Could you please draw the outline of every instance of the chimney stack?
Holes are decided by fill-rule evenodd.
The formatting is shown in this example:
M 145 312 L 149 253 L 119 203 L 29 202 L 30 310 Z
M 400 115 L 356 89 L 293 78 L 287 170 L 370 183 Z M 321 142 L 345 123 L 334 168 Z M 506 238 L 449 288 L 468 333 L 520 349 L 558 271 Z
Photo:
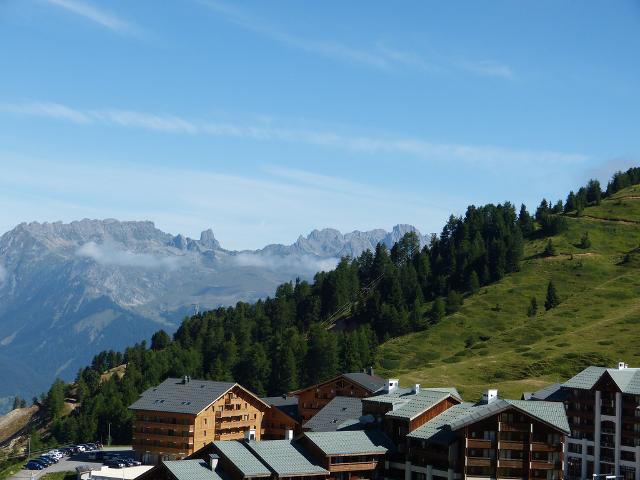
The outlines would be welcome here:
M 374 371 L 373 366 L 369 366 L 367 370 L 368 375 L 372 376 L 374 375 Z
M 417 383 L 413 385 L 412 392 L 414 394 L 418 394 L 420 391 L 420 384 Z
M 183 382 L 181 383 L 186 384 L 188 383 L 188 376 L 185 375 L 183 378 Z
M 628 364 L 627 364 L 624 362 L 618 362 L 618 369 L 621 370 L 628 368 Z
M 397 379 L 389 379 L 387 380 L 387 384 L 384 390 L 388 393 L 390 393 L 394 391 L 398 388 L 399 384 L 399 380 Z
M 490 389 L 483 393 L 482 399 L 482 403 L 489 404 L 493 402 L 498 399 L 498 390 L 496 389 Z
M 247 441 L 255 441 L 256 439 L 256 430 L 254 429 L 249 429 L 244 432 L 244 439 Z
M 209 465 L 211 470 L 214 471 L 217 467 L 219 459 L 219 456 L 216 454 L 210 454 L 209 457 Z
M 293 429 L 287 429 L 285 432 L 285 440 L 289 440 L 289 441 L 293 440 L 294 434 L 294 433 Z

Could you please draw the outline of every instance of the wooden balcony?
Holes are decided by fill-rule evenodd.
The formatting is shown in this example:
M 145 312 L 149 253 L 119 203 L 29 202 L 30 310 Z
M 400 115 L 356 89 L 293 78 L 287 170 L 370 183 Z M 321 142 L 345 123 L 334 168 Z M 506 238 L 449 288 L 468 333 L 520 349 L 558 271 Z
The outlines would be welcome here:
M 490 440 L 481 439 L 467 438 L 466 441 L 466 447 L 468 448 L 483 449 L 488 449 L 492 448 L 492 441 Z
M 184 436 L 186 437 L 176 435 L 156 434 L 152 433 L 136 432 L 134 430 L 132 437 L 134 439 L 144 439 L 166 441 L 164 442 L 170 441 L 178 443 L 184 443 L 193 444 L 193 436 Z
M 484 457 L 467 457 L 466 460 L 466 466 L 475 467 L 490 467 L 492 463 L 493 459 L 492 458 Z
M 330 472 L 344 472 L 365 471 L 369 471 L 377 469 L 378 461 L 369 461 L 367 462 L 339 463 L 331 464 L 329 468 Z
M 531 424 L 527 423 L 511 423 L 499 422 L 499 431 L 524 432 L 531 432 Z
M 531 451 L 540 452 L 562 452 L 562 444 L 552 445 L 554 444 L 549 444 L 545 442 L 531 442 L 530 447 Z
M 257 420 L 232 420 L 234 421 L 216 422 L 216 430 L 222 430 L 227 429 L 238 428 L 253 427 L 255 424 L 257 429 L 258 425 Z
M 525 443 L 521 441 L 502 441 L 502 440 L 498 442 L 498 449 L 503 450 L 501 449 L 510 450 L 519 450 L 517 451 L 525 450 Z
M 135 420 L 134 425 L 135 428 L 145 427 L 149 428 L 172 429 L 178 431 L 188 430 L 190 432 L 194 432 L 194 425 L 192 424 L 167 423 L 163 422 L 150 422 L 138 420 Z
M 499 459 L 498 462 L 498 468 L 515 468 L 517 469 L 524 468 L 525 464 L 525 459 Z
M 552 470 L 557 468 L 561 468 L 561 462 L 550 462 L 542 460 L 532 460 L 530 463 L 530 469 L 535 470 Z

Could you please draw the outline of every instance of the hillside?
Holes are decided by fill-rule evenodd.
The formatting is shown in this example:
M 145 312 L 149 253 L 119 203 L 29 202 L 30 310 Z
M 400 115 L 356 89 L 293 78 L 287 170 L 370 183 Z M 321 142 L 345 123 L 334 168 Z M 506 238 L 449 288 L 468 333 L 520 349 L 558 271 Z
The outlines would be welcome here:
M 527 239 L 521 269 L 467 297 L 461 309 L 426 330 L 389 340 L 380 346 L 378 356 L 381 375 L 397 376 L 405 383 L 421 383 L 431 385 L 456 385 L 465 397 L 474 398 L 487 386 L 496 386 L 506 396 L 519 397 L 523 391 L 531 391 L 549 383 L 566 379 L 579 369 L 590 364 L 614 365 L 620 359 L 632 365 L 640 365 L 640 255 L 638 250 L 640 239 L 640 187 L 634 186 L 619 191 L 595 206 L 585 208 L 580 217 L 573 213 L 568 214 L 568 230 L 551 238 L 556 248 L 556 256 L 542 257 L 547 238 Z M 563 302 L 546 313 L 543 306 L 548 282 L 553 279 Z M 529 319 L 527 310 L 532 295 L 538 299 L 538 314 Z M 585 231 L 589 233 L 591 247 L 584 249 L 578 246 Z
M 333 269 L 342 255 L 356 256 L 382 242 L 390 247 L 408 231 L 416 231 L 411 225 L 397 225 L 389 232 L 381 229 L 343 234 L 333 229 L 315 230 L 290 245 L 270 245 L 256 251 L 237 251 L 224 249 L 208 229 L 197 239 L 165 233 L 149 221 L 85 220 L 68 223 L 23 223 L 0 237 L 0 413 L 7 411 L 16 394 L 28 399 L 45 391 L 57 376 L 69 381 L 97 353 L 104 350 L 118 350 L 145 339 L 161 328 L 171 333 L 177 329 L 181 320 L 195 309 L 204 310 L 243 301 L 252 302 L 273 294 L 278 285 L 296 278 L 311 279 L 317 271 Z

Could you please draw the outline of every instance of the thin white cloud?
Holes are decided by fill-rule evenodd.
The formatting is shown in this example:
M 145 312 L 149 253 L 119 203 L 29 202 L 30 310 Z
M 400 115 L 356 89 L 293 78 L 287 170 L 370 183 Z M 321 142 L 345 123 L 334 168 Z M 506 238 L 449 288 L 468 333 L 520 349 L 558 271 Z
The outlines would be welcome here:
M 161 257 L 146 253 L 138 253 L 120 249 L 113 245 L 107 244 L 101 244 L 91 241 L 80 246 L 76 252 L 76 256 L 89 258 L 101 265 L 110 266 L 115 266 L 136 267 L 150 269 L 162 269 L 173 270 L 179 267 L 183 259 L 179 256 L 167 257 Z
M 116 33 L 122 34 L 133 33 L 135 30 L 132 25 L 113 14 L 99 9 L 88 3 L 77 0 L 45 0 L 50 4 L 61 8 L 69 12 L 80 16 L 86 19 L 110 30 Z
M 459 68 L 463 69 L 480 76 L 498 77 L 510 80 L 514 78 L 515 75 L 513 71 L 509 66 L 497 62 L 486 60 L 488 61 L 462 62 L 458 63 Z
M 15 104 L 4 103 L 0 105 L 0 112 L 14 114 L 22 116 L 31 116 L 70 121 L 79 124 L 87 124 L 92 122 L 91 116 L 80 111 L 61 104 L 49 102 L 31 102 L 33 103 Z
M 63 105 L 51 103 L 37 103 L 33 104 L 0 104 L 0 112 L 49 118 L 87 124 L 95 123 L 100 125 L 149 130 L 163 133 L 203 135 L 228 138 L 247 139 L 256 141 L 287 142 L 325 147 L 366 154 L 382 154 L 405 155 L 433 161 L 450 161 L 488 164 L 553 162 L 573 163 L 586 161 L 588 157 L 582 154 L 537 150 L 518 149 L 487 145 L 450 144 L 430 142 L 422 139 L 385 136 L 352 135 L 323 130 L 315 130 L 259 125 L 244 125 L 225 123 L 215 123 L 192 120 L 173 115 L 148 113 L 114 109 L 96 110 L 79 110 Z
M 320 258 L 309 255 L 295 256 L 283 256 L 261 253 L 261 254 L 250 252 L 242 252 L 230 258 L 238 267 L 259 267 L 274 270 L 284 269 L 289 270 L 298 271 L 304 274 L 312 274 L 316 272 L 333 270 L 339 262 L 339 258 Z
M 402 68 L 434 73 L 455 70 L 461 70 L 475 75 L 496 77 L 506 79 L 515 78 L 511 67 L 494 61 L 480 61 L 456 62 L 451 59 L 441 56 L 436 60 L 411 52 L 379 44 L 372 48 L 356 48 L 338 42 L 314 39 L 292 34 L 274 26 L 263 20 L 251 15 L 246 12 L 217 0 L 200 0 L 201 3 L 220 15 L 227 21 L 244 29 L 256 33 L 288 47 L 312 53 L 336 60 L 371 67 L 382 70 L 389 70 Z
M 264 36 L 287 46 L 343 61 L 361 64 L 371 67 L 382 69 L 386 69 L 391 66 L 386 56 L 355 48 L 339 43 L 305 38 L 291 34 L 275 27 L 238 9 L 217 1 L 209 0 L 201 0 L 201 3 L 220 14 L 228 21 L 245 29 Z

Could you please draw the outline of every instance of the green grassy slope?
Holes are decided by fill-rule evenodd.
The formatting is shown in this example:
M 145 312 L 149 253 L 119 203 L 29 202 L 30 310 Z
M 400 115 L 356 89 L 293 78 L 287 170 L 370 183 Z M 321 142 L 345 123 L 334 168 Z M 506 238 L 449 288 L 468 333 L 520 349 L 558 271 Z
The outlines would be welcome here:
M 548 258 L 541 257 L 547 238 L 525 242 L 525 258 L 519 271 L 467 298 L 461 310 L 428 330 L 393 339 L 380 346 L 378 374 L 399 377 L 402 383 L 420 383 L 431 386 L 454 385 L 469 399 L 477 398 L 487 387 L 498 387 L 504 397 L 519 398 L 522 392 L 535 390 L 549 383 L 566 379 L 587 365 L 614 365 L 619 359 L 640 366 L 640 187 L 636 186 L 619 192 L 599 205 L 586 208 L 580 218 L 568 216 L 568 231 L 552 238 L 558 255 Z M 562 301 L 559 307 L 545 313 L 543 304 L 549 279 L 554 280 Z M 537 316 L 529 318 L 526 313 L 530 298 L 536 295 L 539 309 Z M 587 249 L 579 249 L 580 237 L 588 230 L 592 245 Z M 628 253 L 628 262 L 622 261 Z

